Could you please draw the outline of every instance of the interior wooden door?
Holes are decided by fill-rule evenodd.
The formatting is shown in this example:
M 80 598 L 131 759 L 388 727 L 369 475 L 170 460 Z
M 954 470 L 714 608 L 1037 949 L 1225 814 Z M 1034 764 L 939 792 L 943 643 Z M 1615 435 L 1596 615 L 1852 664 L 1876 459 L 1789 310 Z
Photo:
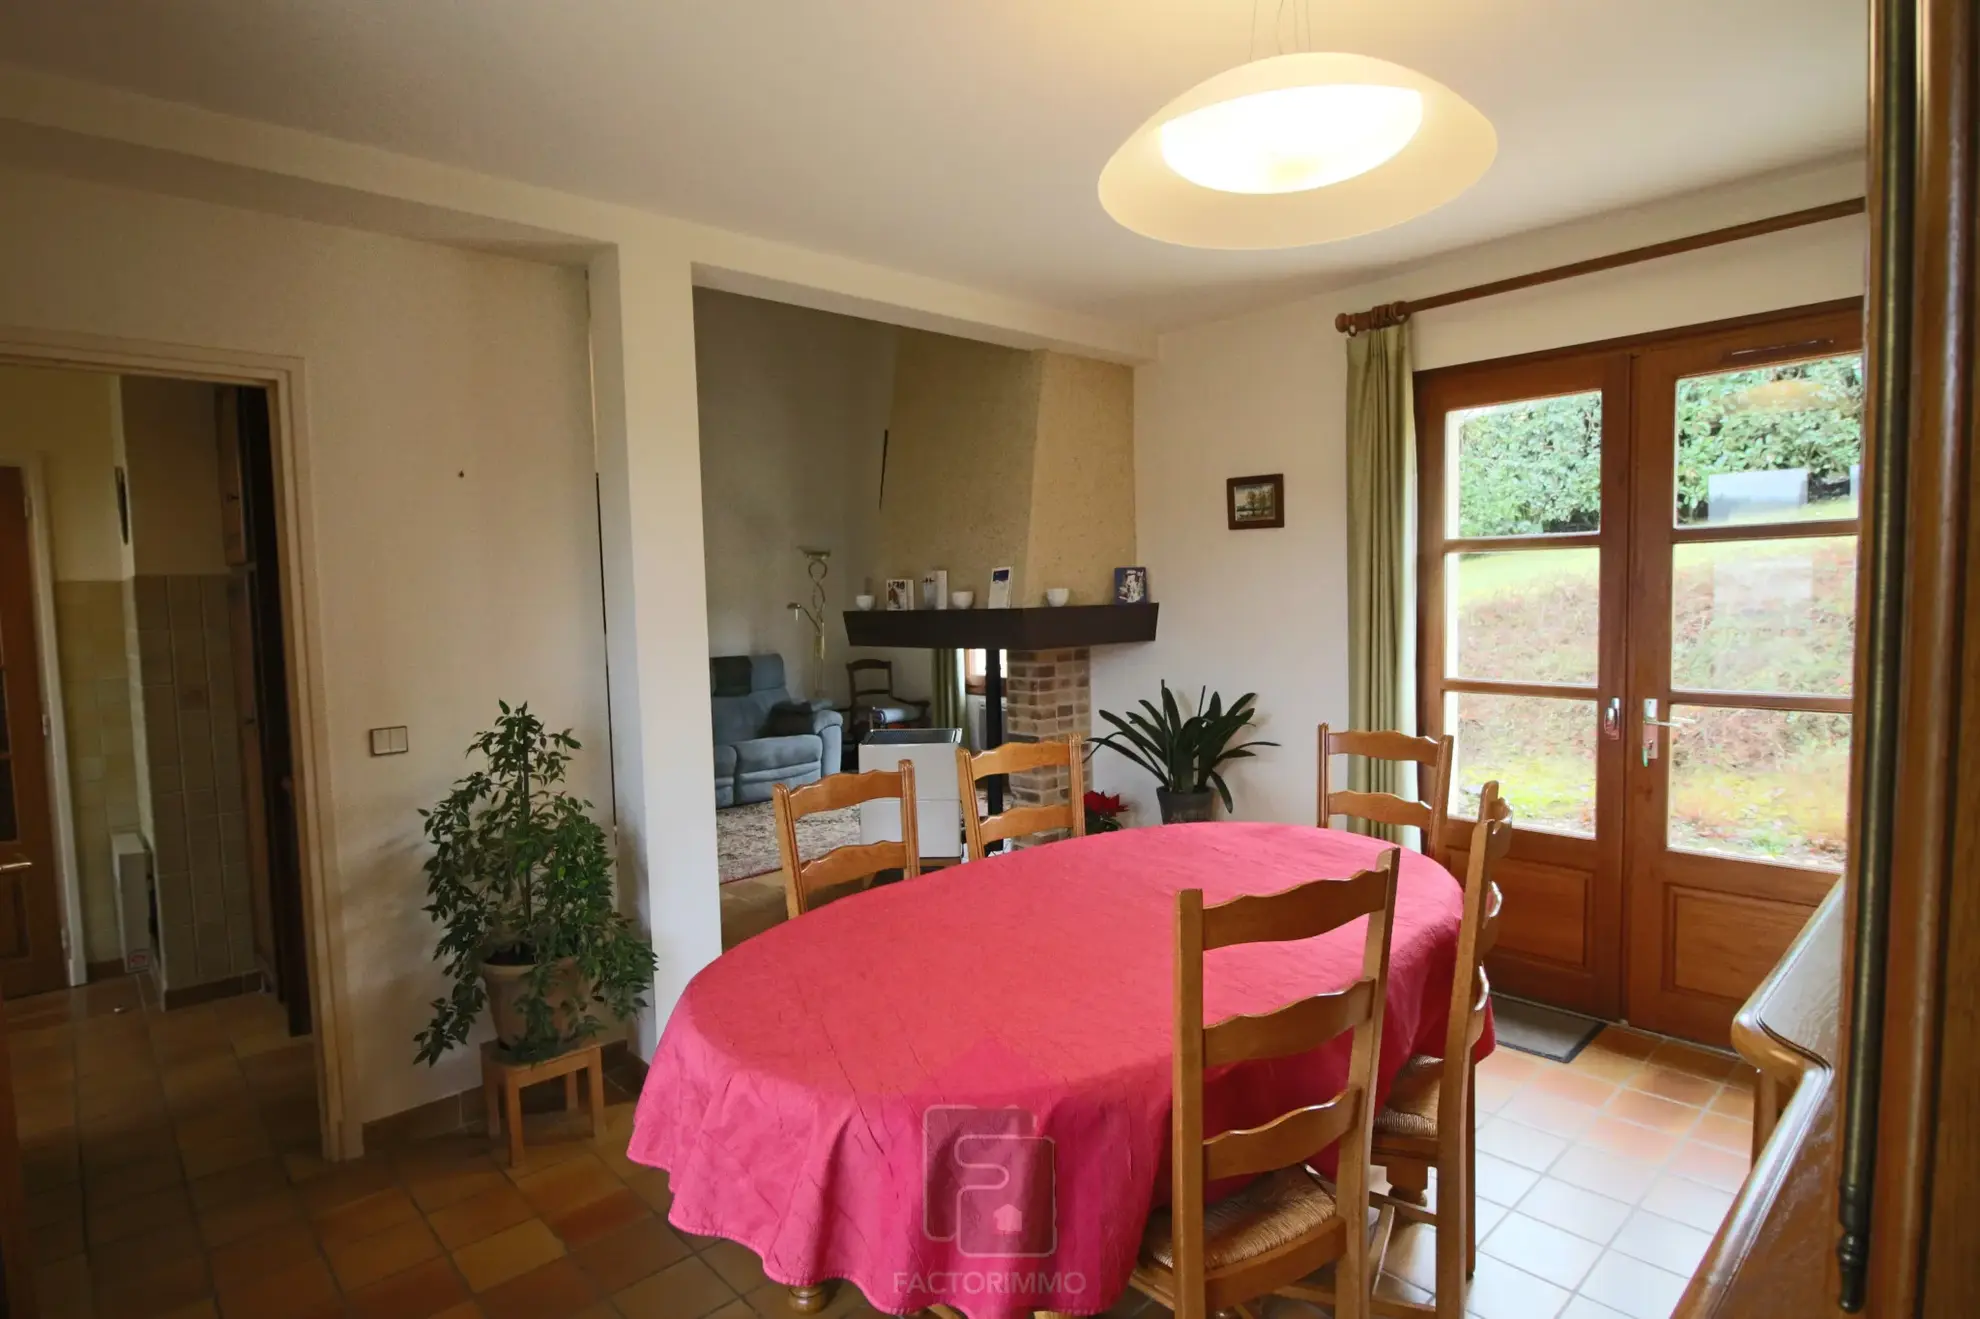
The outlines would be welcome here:
M 67 984 L 59 882 L 55 869 L 39 657 L 36 634 L 25 486 L 19 468 L 0 467 L 0 992 L 12 999 L 60 988 Z
M 1760 325 L 1672 344 L 1639 354 L 1634 367 L 1635 466 L 1628 688 L 1629 1019 L 1649 1029 L 1723 1043 L 1735 1012 L 1779 958 L 1839 876 L 1846 848 L 1863 378 L 1860 320 L 1849 313 Z
M 1420 726 L 1432 734 L 1453 733 L 1456 743 L 1448 847 L 1460 867 L 1482 784 L 1497 778 L 1514 811 L 1514 844 L 1495 874 L 1507 897 L 1492 968 L 1493 983 L 1509 992 L 1604 1017 L 1619 1016 L 1622 1000 L 1624 746 L 1620 721 L 1624 666 L 1624 591 L 1627 573 L 1629 361 L 1612 353 L 1465 368 L 1420 377 L 1417 402 L 1420 446 Z

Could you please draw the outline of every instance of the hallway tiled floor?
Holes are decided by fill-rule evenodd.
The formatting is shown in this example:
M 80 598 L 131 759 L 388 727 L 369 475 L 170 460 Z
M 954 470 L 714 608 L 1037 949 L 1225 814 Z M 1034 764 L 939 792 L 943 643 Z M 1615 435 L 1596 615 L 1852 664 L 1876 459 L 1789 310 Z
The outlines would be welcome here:
M 562 1113 L 532 1116 L 527 1165 L 505 1169 L 475 1134 L 438 1138 L 333 1167 L 318 1159 L 311 1045 L 286 1036 L 278 1009 L 266 998 L 240 998 L 159 1015 L 141 1002 L 131 981 L 9 1004 L 12 1051 L 39 1288 L 46 1319 L 307 1319 L 343 1315 L 369 1319 L 608 1319 L 790 1319 L 784 1295 L 746 1250 L 724 1241 L 683 1237 L 666 1225 L 666 1177 L 624 1159 L 632 1096 L 612 1089 L 607 1138 L 596 1144 L 568 1132 Z M 1751 1092 L 1732 1059 L 1612 1028 L 1568 1067 L 1502 1049 L 1480 1067 L 1480 1258 L 1469 1308 L 1486 1319 L 1663 1319 L 1744 1177 Z M 1385 1289 L 1420 1300 L 1432 1279 L 1429 1231 L 1411 1228 L 1393 1247 Z M 843 1287 L 828 1313 L 834 1319 L 871 1315 L 855 1290 Z M 1303 1319 L 1311 1310 L 1284 1302 L 1269 1319 Z M 1161 1313 L 1128 1299 L 1116 1313 Z

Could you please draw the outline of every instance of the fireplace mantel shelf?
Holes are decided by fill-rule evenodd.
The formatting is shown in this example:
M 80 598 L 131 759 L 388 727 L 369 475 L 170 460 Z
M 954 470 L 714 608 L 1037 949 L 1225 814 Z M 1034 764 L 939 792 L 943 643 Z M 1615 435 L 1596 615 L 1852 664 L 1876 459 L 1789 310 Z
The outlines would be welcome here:
M 1156 635 L 1159 604 L 1142 604 L 954 610 L 845 611 L 844 618 L 849 645 L 865 647 L 979 649 L 997 651 L 1037 651 L 1152 641 Z

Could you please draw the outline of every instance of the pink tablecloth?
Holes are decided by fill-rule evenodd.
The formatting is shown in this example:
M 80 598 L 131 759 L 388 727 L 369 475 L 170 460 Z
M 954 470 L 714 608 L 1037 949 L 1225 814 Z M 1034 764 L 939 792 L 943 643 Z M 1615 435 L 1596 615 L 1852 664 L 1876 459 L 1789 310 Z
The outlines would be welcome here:
M 1381 845 L 1354 834 L 1285 825 L 1221 823 L 1123 831 L 1022 851 L 857 894 L 766 932 L 720 958 L 692 980 L 665 1028 L 639 1104 L 629 1157 L 669 1171 L 676 1227 L 741 1242 L 760 1256 L 768 1277 L 789 1285 L 851 1279 L 879 1309 L 903 1314 L 942 1302 L 984 1319 L 1044 1309 L 1091 1315 L 1105 1309 L 1125 1288 L 1148 1211 L 1166 1192 L 1171 1087 L 1174 893 L 1199 886 L 1211 902 L 1346 874 L 1376 861 Z M 1403 852 L 1381 1062 L 1383 1091 L 1411 1053 L 1441 1051 L 1462 895 L 1450 875 L 1427 858 Z M 1257 1012 L 1350 983 L 1360 973 L 1360 922 L 1318 940 L 1215 951 L 1207 963 L 1206 1018 Z M 1347 1067 L 1346 1038 L 1301 1059 L 1238 1066 L 1208 1080 L 1208 1130 L 1252 1124 L 1339 1090 Z

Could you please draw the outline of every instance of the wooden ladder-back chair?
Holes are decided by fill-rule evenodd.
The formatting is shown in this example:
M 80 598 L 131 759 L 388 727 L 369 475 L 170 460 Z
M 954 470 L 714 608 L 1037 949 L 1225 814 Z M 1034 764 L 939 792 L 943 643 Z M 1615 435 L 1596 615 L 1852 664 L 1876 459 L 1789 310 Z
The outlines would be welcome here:
M 1063 828 L 1076 838 L 1085 834 L 1084 803 L 1085 787 L 1083 738 L 1009 743 L 975 756 L 960 746 L 956 752 L 959 791 L 961 795 L 968 859 L 983 860 L 991 845 L 1011 838 Z M 1048 768 L 1065 768 L 1068 772 L 1068 801 L 1062 805 L 1013 806 L 994 816 L 980 817 L 976 785 L 986 778 Z
M 1463 912 L 1442 1058 L 1412 1057 L 1398 1077 L 1387 1106 L 1376 1115 L 1372 1160 L 1385 1168 L 1395 1194 L 1391 1198 L 1402 1220 L 1435 1224 L 1437 1286 L 1435 1308 L 1378 1300 L 1378 1314 L 1434 1314 L 1440 1319 L 1457 1319 L 1465 1313 L 1466 1294 L 1476 1258 L 1474 1052 L 1484 1030 L 1491 985 L 1482 963 L 1496 942 L 1502 895 L 1491 877 L 1495 864 L 1507 854 L 1512 838 L 1511 812 L 1495 780 L 1485 783 L 1467 851 Z M 1432 1167 L 1437 1173 L 1435 1213 L 1420 1207 Z
M 1338 1319 L 1363 1319 L 1387 1234 L 1368 1232 L 1370 1143 L 1400 851 L 1390 848 L 1376 867 L 1344 880 L 1316 880 L 1270 896 L 1244 896 L 1206 909 L 1200 889 L 1177 895 L 1172 1201 L 1150 1218 L 1132 1285 L 1174 1310 L 1177 1319 L 1202 1319 L 1270 1293 L 1301 1294 L 1293 1285 L 1332 1264 L 1343 1284 Z M 1367 916 L 1361 978 L 1340 992 L 1317 995 L 1257 1016 L 1237 1016 L 1206 1028 L 1203 1019 L 1204 953 L 1231 945 L 1309 939 Z M 1331 1100 L 1293 1110 L 1259 1127 L 1204 1136 L 1203 1078 L 1206 1068 L 1307 1053 L 1350 1029 L 1354 1033 L 1346 1086 Z M 1338 1141 L 1337 1181 L 1330 1187 L 1305 1166 Z M 1235 1195 L 1205 1207 L 1205 1185 L 1248 1176 L 1254 1179 Z
M 1452 737 L 1419 737 L 1391 731 L 1334 731 L 1325 723 L 1318 726 L 1318 780 L 1317 825 L 1325 829 L 1336 814 L 1371 822 L 1420 829 L 1423 854 L 1441 862 L 1445 854 L 1443 837 L 1448 817 L 1448 798 L 1454 746 Z M 1416 763 L 1420 768 L 1417 787 L 1422 800 L 1412 800 L 1387 792 L 1366 792 L 1335 787 L 1332 780 L 1332 758 L 1337 755 L 1360 756 L 1374 760 Z
M 912 879 L 920 870 L 914 773 L 911 762 L 902 761 L 896 770 L 875 770 L 853 774 L 835 774 L 794 790 L 783 784 L 776 785 L 772 794 L 789 918 L 795 918 L 809 910 L 814 894 L 855 881 L 869 881 L 880 872 L 896 868 Z M 799 818 L 871 801 L 898 798 L 900 805 L 900 841 L 840 846 L 808 862 L 801 860 L 795 827 Z

